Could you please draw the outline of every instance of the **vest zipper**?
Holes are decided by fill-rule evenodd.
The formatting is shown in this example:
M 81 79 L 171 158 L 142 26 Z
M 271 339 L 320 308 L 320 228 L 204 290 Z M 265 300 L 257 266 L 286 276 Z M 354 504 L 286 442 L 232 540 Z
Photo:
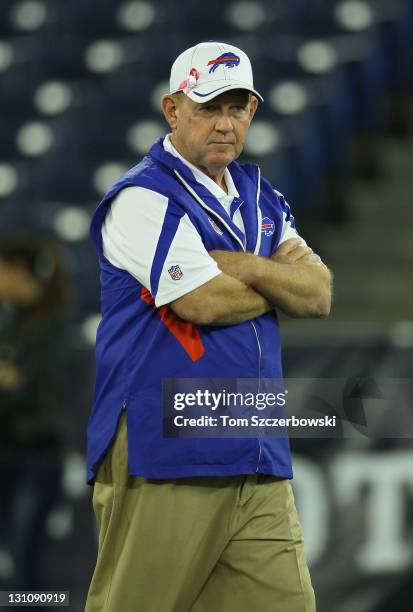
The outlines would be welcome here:
M 244 245 L 228 225 L 224 219 L 223 219 L 208 206 L 205 203 L 183 178 L 176 169 L 174 172 L 178 177 L 181 182 L 193 197 L 200 203 L 202 207 L 210 212 L 213 216 L 218 217 L 222 224 L 226 227 L 229 232 L 237 241 L 241 245 L 244 252 L 246 251 L 246 234 L 244 239 L 245 241 Z M 261 229 L 259 203 L 260 191 L 260 170 L 258 167 L 258 187 L 256 200 L 258 211 L 257 210 L 258 222 L 258 233 L 257 242 L 255 250 L 257 254 L 260 246 Z M 260 386 L 261 370 L 262 352 L 257 330 L 253 322 L 251 320 L 250 322 L 254 330 L 257 342 L 259 354 L 258 375 L 259 384 L 258 391 L 259 393 Z M 258 438 L 259 448 L 259 453 L 256 472 L 258 472 L 262 449 L 260 440 Z
M 258 392 L 260 392 L 261 367 L 262 356 L 261 345 L 259 339 L 258 333 L 255 324 L 251 320 L 250 322 L 254 330 L 257 342 L 259 354 L 258 376 Z M 258 439 L 259 449 L 259 454 L 257 463 L 256 472 L 258 472 L 261 455 L 262 450 L 261 445 L 260 439 Z
M 257 239 L 254 251 L 254 255 L 259 255 L 260 248 L 261 244 L 261 231 L 262 215 L 261 210 L 259 205 L 260 191 L 260 169 L 258 166 L 257 194 L 256 196 L 257 216 L 257 221 L 258 225 L 257 230 Z M 251 321 L 256 337 L 257 342 L 259 351 L 259 366 L 258 375 L 259 373 L 258 382 L 258 392 L 260 391 L 261 369 L 262 354 L 261 347 L 257 330 L 254 323 Z M 262 451 L 261 442 L 258 438 L 259 452 L 256 470 L 258 472 L 261 456 Z
M 262 236 L 261 235 L 262 213 L 259 205 L 260 191 L 260 169 L 258 166 L 258 176 L 256 200 L 257 212 L 257 222 L 258 226 L 257 229 L 257 239 L 254 251 L 254 255 L 259 255 L 260 248 L 261 244 L 261 240 Z
M 257 330 L 255 325 L 253 321 L 250 321 L 251 324 L 254 330 L 258 347 L 259 357 L 258 370 L 258 374 L 259 386 L 260 388 L 261 368 L 262 352 Z

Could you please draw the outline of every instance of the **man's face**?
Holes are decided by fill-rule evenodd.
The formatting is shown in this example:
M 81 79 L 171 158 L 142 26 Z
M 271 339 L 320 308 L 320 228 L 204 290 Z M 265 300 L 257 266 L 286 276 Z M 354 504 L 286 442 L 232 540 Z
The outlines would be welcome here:
M 164 103 L 164 111 L 169 124 L 173 129 L 173 143 L 180 153 L 189 161 L 198 167 L 204 169 L 213 176 L 217 174 L 241 154 L 251 120 L 255 113 L 258 103 L 257 99 L 244 90 L 233 90 L 218 96 L 212 100 L 203 104 L 196 103 L 182 93 L 173 96 L 176 108 Z

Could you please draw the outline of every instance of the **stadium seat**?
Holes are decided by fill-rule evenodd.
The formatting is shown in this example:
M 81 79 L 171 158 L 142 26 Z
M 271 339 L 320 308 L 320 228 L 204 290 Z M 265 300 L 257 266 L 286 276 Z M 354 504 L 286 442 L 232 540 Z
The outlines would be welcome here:
M 110 0 L 39 0 L 34 9 L 25 8 L 24 0 L 2 0 L 0 7 L 0 100 L 1 162 L 14 164 L 19 171 L 19 183 L 5 199 L 36 218 L 36 206 L 45 201 L 69 201 L 82 207 L 98 200 L 101 194 L 94 177 L 107 163 L 112 170 L 135 163 L 157 135 L 162 135 L 167 129 L 158 105 L 163 92 L 167 91 L 170 63 L 180 52 L 201 40 L 222 39 L 247 51 L 254 65 L 255 84 L 266 100 L 257 113 L 256 143 L 242 158 L 260 163 L 264 172 L 296 207 L 322 214 L 316 207 L 324 176 L 332 173 L 338 176 L 349 164 L 351 139 L 360 130 L 373 130 L 381 123 L 385 91 L 412 78 L 406 58 L 413 39 L 413 9 L 410 1 L 364 0 L 366 20 L 350 21 L 344 1 L 316 0 L 308 4 L 299 0 L 266 0 L 222 3 L 212 0 L 205 5 L 184 0 L 178 4 L 171 0 L 120 1 Z

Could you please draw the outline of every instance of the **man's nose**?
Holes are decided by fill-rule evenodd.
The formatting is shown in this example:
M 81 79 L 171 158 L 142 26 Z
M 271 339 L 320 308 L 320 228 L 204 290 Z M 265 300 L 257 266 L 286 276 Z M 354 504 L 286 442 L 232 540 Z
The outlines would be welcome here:
M 232 121 L 230 116 L 223 113 L 217 119 L 215 127 L 216 131 L 225 133 L 228 132 L 233 131 L 234 127 L 233 126 Z

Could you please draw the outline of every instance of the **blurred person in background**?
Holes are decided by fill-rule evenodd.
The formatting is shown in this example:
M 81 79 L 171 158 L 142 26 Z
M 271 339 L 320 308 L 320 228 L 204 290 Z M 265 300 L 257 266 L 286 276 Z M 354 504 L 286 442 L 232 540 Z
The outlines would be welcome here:
M 72 354 L 69 330 L 69 318 L 73 297 L 68 278 L 68 269 L 63 254 L 54 239 L 26 235 L 7 238 L 0 243 L 0 476 L 2 484 L 2 499 L 0 507 L 0 546 L 7 551 L 12 562 L 11 577 L 3 587 L 15 589 L 33 590 L 48 587 L 41 575 L 41 557 L 45 542 L 45 523 L 50 510 L 59 498 L 65 443 L 70 428 L 69 389 L 72 384 L 70 363 Z

